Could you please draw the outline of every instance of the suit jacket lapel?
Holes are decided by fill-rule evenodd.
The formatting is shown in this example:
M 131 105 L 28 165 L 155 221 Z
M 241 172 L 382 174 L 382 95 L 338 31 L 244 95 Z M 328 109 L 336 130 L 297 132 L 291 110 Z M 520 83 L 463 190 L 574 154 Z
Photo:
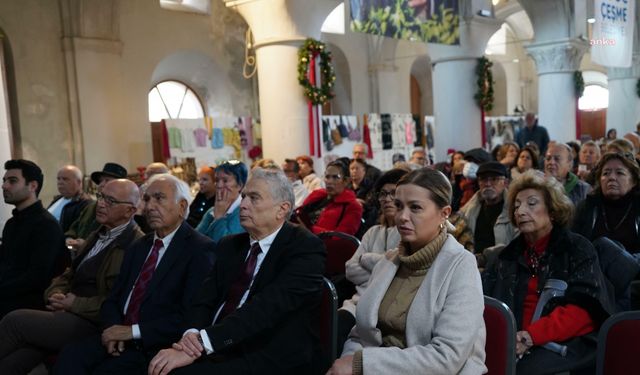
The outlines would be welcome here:
M 267 254 L 265 257 L 250 289 L 250 295 L 261 286 L 261 282 L 269 275 L 273 274 L 275 271 L 275 267 L 280 256 L 286 249 L 289 243 L 292 230 L 291 225 L 285 222 L 283 226 L 271 245 Z
M 167 273 L 169 273 L 174 263 L 179 259 L 182 252 L 181 250 L 185 245 L 186 240 L 190 235 L 186 226 L 186 222 L 183 222 L 165 252 L 154 272 L 148 287 L 147 288 L 143 301 L 148 297 L 151 290 L 154 290 Z

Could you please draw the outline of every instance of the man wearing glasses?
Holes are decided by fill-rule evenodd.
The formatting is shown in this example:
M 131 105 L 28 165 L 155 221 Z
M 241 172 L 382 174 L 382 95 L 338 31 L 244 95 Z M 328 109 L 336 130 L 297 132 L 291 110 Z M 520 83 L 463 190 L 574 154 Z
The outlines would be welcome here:
M 99 229 L 90 235 L 71 266 L 67 268 L 63 274 L 53 279 L 52 283 L 44 293 L 48 311 L 23 309 L 14 311 L 6 316 L 0 323 L 0 368 L 1 374 L 27 373 L 40 363 L 49 353 L 58 351 L 66 344 L 89 335 L 99 333 L 100 323 L 99 312 L 101 304 L 105 300 L 119 273 L 125 250 L 129 244 L 144 235 L 132 219 L 139 197 L 138 187 L 130 180 L 120 179 L 108 182 L 97 196 L 96 220 L 100 225 Z
M 102 334 L 95 334 L 66 346 L 59 356 L 53 374 L 117 373 L 130 374 L 143 372 L 156 351 L 178 340 L 185 329 L 184 314 L 198 288 L 210 269 L 210 264 L 205 254 L 214 243 L 208 238 L 198 233 L 185 222 L 191 197 L 188 184 L 167 173 L 152 176 L 143 197 L 145 218 L 153 231 L 133 242 L 128 248 L 122 261 L 121 271 L 100 310 Z M 104 190 L 99 198 L 101 206 L 108 204 L 126 206 L 127 200 L 108 194 Z M 135 205 L 131 203 L 131 208 L 135 213 Z
M 479 189 L 461 210 L 474 237 L 474 251 L 477 255 L 479 267 L 484 267 L 491 256 L 490 252 L 485 252 L 485 249 L 498 245 L 507 245 L 517 234 L 517 230 L 511 223 L 509 219 L 506 198 L 508 182 L 506 168 L 503 164 L 493 161 L 488 161 L 480 165 L 476 173 Z

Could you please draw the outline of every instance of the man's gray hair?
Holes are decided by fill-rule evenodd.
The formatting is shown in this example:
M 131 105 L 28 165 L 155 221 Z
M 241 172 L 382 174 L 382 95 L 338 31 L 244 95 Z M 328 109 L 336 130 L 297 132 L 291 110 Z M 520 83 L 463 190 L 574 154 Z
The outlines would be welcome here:
M 257 179 L 264 180 L 267 184 L 274 201 L 278 202 L 287 202 L 291 205 L 289 211 L 287 214 L 287 218 L 289 218 L 295 205 L 295 197 L 291 183 L 282 170 L 265 169 L 257 167 L 251 173 L 250 180 Z
M 369 148 L 367 144 L 365 143 L 357 143 L 353 146 L 354 150 L 356 146 L 362 146 L 364 150 L 364 153 L 367 154 L 369 153 Z
M 154 174 L 147 182 L 147 188 L 156 181 L 161 180 L 169 181 L 173 184 L 176 198 L 176 202 L 180 202 L 182 200 L 186 200 L 187 204 L 185 215 L 185 220 L 189 213 L 189 206 L 193 199 L 191 195 L 190 188 L 186 182 L 168 173 Z

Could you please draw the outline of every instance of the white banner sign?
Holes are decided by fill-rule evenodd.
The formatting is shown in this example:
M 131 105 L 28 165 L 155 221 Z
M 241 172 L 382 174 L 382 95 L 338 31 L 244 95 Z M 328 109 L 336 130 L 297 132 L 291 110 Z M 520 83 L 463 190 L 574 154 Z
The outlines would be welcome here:
M 594 0 L 595 22 L 593 29 L 593 35 L 590 41 L 591 47 L 591 57 L 593 62 L 606 66 L 613 67 L 630 67 L 632 63 L 632 54 L 635 18 L 635 0 Z

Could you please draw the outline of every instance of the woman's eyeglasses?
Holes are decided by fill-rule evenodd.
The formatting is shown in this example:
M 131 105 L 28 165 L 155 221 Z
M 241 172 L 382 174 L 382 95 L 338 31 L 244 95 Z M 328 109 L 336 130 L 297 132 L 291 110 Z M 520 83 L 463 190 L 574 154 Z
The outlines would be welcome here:
M 387 198 L 392 199 L 392 200 L 395 199 L 395 190 L 391 191 L 389 191 L 381 190 L 378 194 L 377 196 L 379 200 L 383 200 Z
M 340 180 L 344 177 L 342 175 L 338 174 L 325 174 L 324 177 L 325 180 Z

